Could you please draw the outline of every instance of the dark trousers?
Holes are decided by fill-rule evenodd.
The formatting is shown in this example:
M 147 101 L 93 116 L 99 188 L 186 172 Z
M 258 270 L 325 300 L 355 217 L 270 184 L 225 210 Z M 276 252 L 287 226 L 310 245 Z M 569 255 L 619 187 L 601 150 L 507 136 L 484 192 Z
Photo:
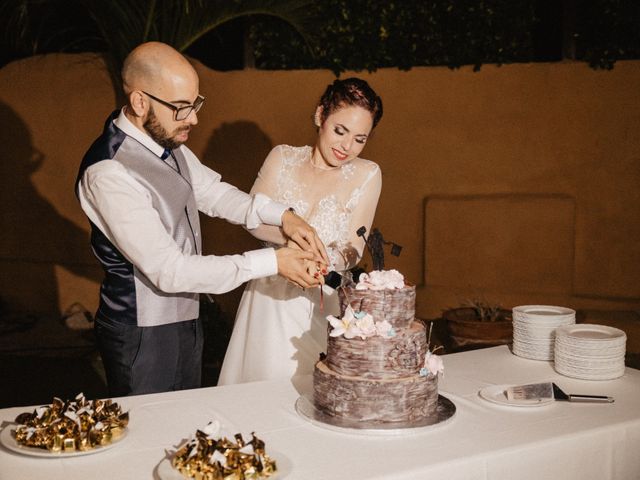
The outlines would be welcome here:
M 96 339 L 105 369 L 110 397 L 163 392 L 201 387 L 203 340 L 202 322 L 198 319 L 151 327 L 141 327 L 96 319 L 95 324 Z

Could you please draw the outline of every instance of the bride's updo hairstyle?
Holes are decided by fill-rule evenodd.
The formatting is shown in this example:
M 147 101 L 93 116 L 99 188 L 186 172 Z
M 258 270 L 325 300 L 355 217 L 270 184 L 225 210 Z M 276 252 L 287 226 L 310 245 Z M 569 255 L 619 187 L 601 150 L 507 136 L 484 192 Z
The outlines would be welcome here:
M 372 114 L 374 129 L 382 117 L 383 111 L 382 100 L 365 80 L 353 77 L 342 80 L 336 79 L 332 84 L 328 85 L 318 104 L 322 107 L 321 118 L 321 123 L 324 123 L 328 116 L 343 107 L 348 106 L 358 106 L 364 108 Z

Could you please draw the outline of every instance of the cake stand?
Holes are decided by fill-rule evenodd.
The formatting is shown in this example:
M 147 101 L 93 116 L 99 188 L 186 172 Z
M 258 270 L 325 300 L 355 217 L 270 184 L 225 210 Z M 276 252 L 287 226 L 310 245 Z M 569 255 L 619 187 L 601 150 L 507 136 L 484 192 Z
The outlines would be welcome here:
M 296 412 L 304 419 L 316 426 L 343 433 L 369 435 L 402 435 L 420 433 L 448 423 L 453 417 L 456 411 L 456 405 L 443 395 L 438 395 L 438 402 L 435 412 L 427 417 L 413 422 L 356 421 L 332 416 L 318 410 L 307 395 L 300 395 L 295 404 Z

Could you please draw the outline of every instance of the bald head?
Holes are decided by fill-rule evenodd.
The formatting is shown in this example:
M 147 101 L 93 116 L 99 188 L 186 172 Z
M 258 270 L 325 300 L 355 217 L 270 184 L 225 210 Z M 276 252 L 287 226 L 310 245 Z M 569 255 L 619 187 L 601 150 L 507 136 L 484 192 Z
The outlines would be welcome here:
M 160 94 L 164 91 L 187 86 L 194 84 L 197 89 L 198 81 L 197 73 L 185 57 L 169 45 L 158 42 L 149 42 L 140 45 L 130 52 L 124 62 L 122 70 L 122 76 L 124 92 L 127 96 L 134 90 L 150 90 Z

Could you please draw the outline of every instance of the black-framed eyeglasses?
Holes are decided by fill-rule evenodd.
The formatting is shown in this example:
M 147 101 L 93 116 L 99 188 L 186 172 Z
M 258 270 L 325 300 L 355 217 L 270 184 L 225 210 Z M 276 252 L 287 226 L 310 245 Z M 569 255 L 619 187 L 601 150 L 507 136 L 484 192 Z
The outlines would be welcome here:
M 198 95 L 196 99 L 193 104 L 179 107 L 169 102 L 165 101 L 150 94 L 148 92 L 142 91 L 145 94 L 152 99 L 158 102 L 174 111 L 174 121 L 180 121 L 184 120 L 194 111 L 197 113 L 201 108 L 205 100 L 205 96 Z

